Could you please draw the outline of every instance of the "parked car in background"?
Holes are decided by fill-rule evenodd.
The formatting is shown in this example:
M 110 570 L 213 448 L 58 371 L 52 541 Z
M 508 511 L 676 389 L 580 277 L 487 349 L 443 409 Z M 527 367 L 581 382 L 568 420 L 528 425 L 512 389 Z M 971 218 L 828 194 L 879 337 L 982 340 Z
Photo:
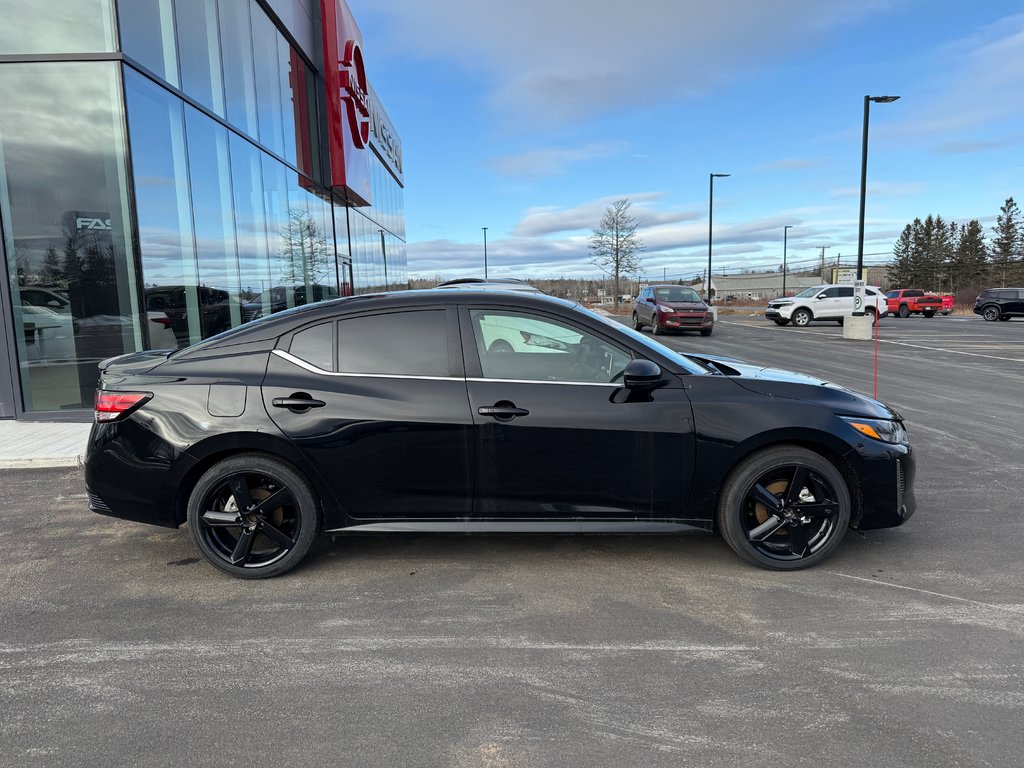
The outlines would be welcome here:
M 987 321 L 1007 321 L 1012 317 L 1024 317 L 1024 288 L 995 288 L 983 291 L 976 299 L 973 312 L 980 315 Z
M 902 318 L 906 318 L 913 314 L 920 314 L 929 319 L 942 310 L 943 306 L 942 297 L 932 294 L 928 294 L 921 289 L 896 289 L 888 291 L 885 295 L 889 314 Z
M 427 290 L 341 298 L 264 318 L 175 353 L 146 351 L 104 361 L 84 467 L 90 508 L 98 513 L 173 528 L 186 523 L 198 550 L 214 567 L 239 578 L 265 578 L 283 573 L 301 562 L 319 534 L 444 531 L 635 532 L 718 531 L 741 559 L 766 569 L 789 570 L 816 565 L 834 553 L 849 527 L 861 530 L 900 526 L 915 512 L 915 459 L 901 415 L 876 400 L 809 376 L 703 355 L 682 355 L 635 330 L 566 301 L 528 292 Z M 486 343 L 485 318 L 494 327 L 520 328 L 558 342 L 558 346 L 491 351 Z
M 148 288 L 145 292 L 146 309 L 155 312 L 164 312 L 169 319 L 171 328 L 175 335 L 178 347 L 183 347 L 191 343 L 191 331 L 189 319 L 189 308 L 190 300 L 194 302 L 199 321 L 199 331 L 201 338 L 206 338 L 228 329 L 232 326 L 231 318 L 232 298 L 228 291 L 204 286 L 189 286 L 173 285 Z M 195 291 L 195 299 L 190 297 Z
M 334 286 L 318 284 L 313 284 L 308 288 L 301 284 L 290 287 L 286 286 L 275 286 L 262 293 L 251 301 L 245 303 L 242 308 L 242 321 L 247 322 L 260 318 L 267 314 L 273 314 L 292 307 L 301 306 L 326 300 L 339 298 L 339 292 Z
M 852 315 L 854 310 L 854 285 L 821 285 L 806 289 L 790 298 L 781 298 L 770 301 L 764 315 L 781 327 L 792 322 L 793 326 L 803 327 L 814 321 L 835 321 L 842 324 L 844 318 Z M 874 321 L 887 315 L 886 299 L 880 288 L 873 286 L 865 286 L 865 313 L 873 315 Z
M 691 287 L 677 285 L 654 285 L 643 288 L 635 301 L 632 316 L 634 330 L 640 330 L 645 326 L 649 326 L 654 336 L 667 331 L 699 331 L 702 336 L 709 336 L 713 333 L 714 316 L 707 305 Z
M 942 307 L 941 314 L 948 316 L 953 311 L 955 304 L 955 296 L 952 294 L 938 294 L 942 300 Z

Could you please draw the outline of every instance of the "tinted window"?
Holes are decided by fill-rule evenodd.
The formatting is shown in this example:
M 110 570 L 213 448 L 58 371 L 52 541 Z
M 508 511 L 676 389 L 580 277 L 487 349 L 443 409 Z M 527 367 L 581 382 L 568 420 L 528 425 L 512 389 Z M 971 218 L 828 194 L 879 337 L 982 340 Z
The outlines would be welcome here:
M 432 376 L 449 376 L 447 319 L 446 310 L 428 310 L 366 316 L 342 320 L 338 325 L 338 368 L 339 372 Z
M 872 296 L 876 296 L 878 295 L 875 291 L 865 288 L 866 295 Z
M 900 295 L 898 290 L 892 290 L 894 291 L 890 291 L 885 294 L 887 298 L 896 298 Z
M 699 302 L 700 298 L 694 290 L 690 288 L 680 286 L 676 287 L 660 288 L 656 289 L 656 295 L 659 300 L 670 302 Z
M 826 289 L 823 293 L 824 298 L 834 298 L 838 297 L 839 293 L 839 289 L 835 287 L 831 287 Z
M 853 297 L 854 293 L 854 287 L 840 287 L 838 290 L 838 297 Z
M 334 340 L 333 335 L 334 330 L 333 323 L 324 323 L 301 331 L 293 336 L 289 350 L 291 354 L 324 370 L 330 371 L 334 370 L 333 357 Z
M 903 295 L 908 298 L 915 297 L 922 297 L 924 294 L 924 292 L 920 290 L 916 290 L 910 289 L 912 290 L 906 290 Z
M 471 314 L 473 331 L 484 378 L 519 379 L 544 381 L 600 382 L 605 383 L 618 380 L 631 358 L 629 353 L 587 332 L 557 321 L 534 315 L 502 311 L 473 310 Z

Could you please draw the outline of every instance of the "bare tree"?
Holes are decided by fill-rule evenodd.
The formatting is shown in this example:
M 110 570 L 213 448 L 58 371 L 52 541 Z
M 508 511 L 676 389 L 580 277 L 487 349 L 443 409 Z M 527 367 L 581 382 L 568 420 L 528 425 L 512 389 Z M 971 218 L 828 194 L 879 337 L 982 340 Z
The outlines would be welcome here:
M 282 284 L 288 286 L 319 283 L 329 275 L 329 261 L 332 254 L 323 229 L 306 210 L 292 207 L 289 211 L 289 219 L 287 225 L 280 232 L 281 240 L 282 270 L 281 278 Z
M 614 285 L 615 305 L 619 304 L 621 294 L 620 285 L 620 276 L 632 273 L 639 273 L 641 268 L 639 252 L 646 246 L 636 233 L 640 222 L 629 213 L 631 204 L 627 197 L 616 201 L 606 209 L 600 222 L 589 238 L 590 262 L 612 277 Z

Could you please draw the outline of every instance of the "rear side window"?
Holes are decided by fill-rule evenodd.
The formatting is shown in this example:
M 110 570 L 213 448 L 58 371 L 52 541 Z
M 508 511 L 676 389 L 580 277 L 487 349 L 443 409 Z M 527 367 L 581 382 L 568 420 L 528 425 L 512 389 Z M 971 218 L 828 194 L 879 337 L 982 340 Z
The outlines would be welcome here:
M 915 290 L 911 289 L 913 290 L 908 290 L 904 292 L 904 297 L 910 298 L 913 297 L 924 297 L 924 292 L 920 290 Z
M 449 376 L 447 311 L 441 310 L 414 311 L 364 316 L 339 321 L 337 331 L 337 368 L 338 372 L 442 377 Z
M 851 297 L 854 295 L 854 291 L 853 287 L 840 287 L 838 290 L 838 297 Z
M 323 370 L 334 371 L 333 356 L 334 349 L 333 324 L 328 322 L 302 330 L 293 336 L 289 350 L 291 354 Z

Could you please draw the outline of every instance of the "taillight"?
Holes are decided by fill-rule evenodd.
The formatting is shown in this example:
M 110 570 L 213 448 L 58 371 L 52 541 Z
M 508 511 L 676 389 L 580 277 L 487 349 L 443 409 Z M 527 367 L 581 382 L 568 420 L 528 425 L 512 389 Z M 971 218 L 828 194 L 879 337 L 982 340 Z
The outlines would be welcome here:
M 161 318 L 150 318 L 152 322 L 159 324 L 166 328 L 169 328 L 173 322 L 167 317 L 163 317 Z
M 97 390 L 95 401 L 95 422 L 103 423 L 116 421 L 133 411 L 152 398 L 152 393 L 146 392 L 113 392 Z

